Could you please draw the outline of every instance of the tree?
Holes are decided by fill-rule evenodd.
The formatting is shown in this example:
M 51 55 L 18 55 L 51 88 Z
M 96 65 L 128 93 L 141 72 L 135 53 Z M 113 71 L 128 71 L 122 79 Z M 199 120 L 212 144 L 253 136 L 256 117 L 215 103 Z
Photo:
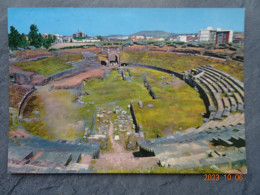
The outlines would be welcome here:
M 52 40 L 52 42 L 55 42 L 56 41 L 56 37 L 57 36 L 53 35 Z
M 29 41 L 30 45 L 35 46 L 33 47 L 40 48 L 42 45 L 43 39 L 40 33 L 38 35 L 38 29 L 36 25 L 32 24 L 30 27 L 29 37 Z
M 11 50 L 17 49 L 18 47 L 23 48 L 27 47 L 29 43 L 28 42 L 25 35 L 22 33 L 23 34 L 19 34 L 19 33 L 12 25 L 10 28 L 10 33 L 8 35 L 9 46 Z
M 13 49 L 17 49 L 18 46 L 20 41 L 20 35 L 18 31 L 12 26 L 10 28 L 10 32 L 8 36 L 9 45 L 10 49 L 15 50 Z
M 54 39 L 50 36 L 52 35 L 48 35 L 48 37 L 44 39 L 43 40 L 43 46 L 47 49 L 52 45 L 50 44 L 54 42 Z
M 23 32 L 20 36 L 20 38 L 19 47 L 24 48 L 26 48 L 29 44 L 29 42 L 27 40 L 25 35 L 24 34 Z
M 103 37 L 99 35 L 97 37 L 98 40 L 102 41 Z

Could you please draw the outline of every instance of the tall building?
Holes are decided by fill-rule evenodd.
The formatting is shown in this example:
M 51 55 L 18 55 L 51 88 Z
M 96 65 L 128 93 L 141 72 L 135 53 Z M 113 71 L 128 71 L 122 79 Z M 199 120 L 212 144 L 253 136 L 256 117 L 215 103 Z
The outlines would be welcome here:
M 220 29 L 216 31 L 216 40 L 215 42 L 216 44 L 221 43 L 228 43 L 233 41 L 233 31 L 231 30 L 222 30 Z
M 211 42 L 215 41 L 216 31 L 217 30 L 213 30 L 212 27 L 208 27 L 207 29 L 201 29 L 199 33 L 199 41 L 203 42 L 204 41 L 213 41 Z
M 222 43 L 227 43 L 232 42 L 233 38 L 233 31 L 231 30 L 222 30 L 219 28 L 215 29 L 217 30 L 212 29 L 212 27 L 207 27 L 209 28 L 200 30 L 199 35 L 199 41 L 203 42 L 204 41 L 213 42 L 217 44 Z

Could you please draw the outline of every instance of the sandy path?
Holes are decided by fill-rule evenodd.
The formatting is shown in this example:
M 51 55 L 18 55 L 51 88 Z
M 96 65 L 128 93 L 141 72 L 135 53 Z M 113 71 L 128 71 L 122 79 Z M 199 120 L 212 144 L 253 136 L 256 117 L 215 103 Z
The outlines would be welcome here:
M 83 81 L 84 80 L 88 78 L 95 78 L 100 77 L 104 75 L 104 68 L 98 68 L 96 69 L 92 69 L 85 71 L 87 72 L 82 72 L 78 74 L 71 77 L 62 79 L 63 80 L 54 81 L 54 84 L 55 88 L 69 88 L 80 85 Z
M 123 146 L 122 146 L 113 139 L 114 135 L 113 123 L 110 120 L 110 125 L 108 133 L 110 141 L 111 139 L 112 146 L 114 149 L 114 151 L 108 153 L 100 154 L 100 158 L 95 160 L 94 169 L 101 170 L 126 170 L 141 169 L 145 169 L 153 167 L 157 167 L 158 159 L 155 157 L 135 158 L 132 153 L 133 152 L 127 151 L 125 150 Z
M 110 121 L 110 125 L 108 133 L 109 135 L 110 141 L 111 139 L 112 146 L 114 149 L 114 153 L 120 153 L 127 152 L 121 145 L 114 140 L 114 129 L 112 121 Z

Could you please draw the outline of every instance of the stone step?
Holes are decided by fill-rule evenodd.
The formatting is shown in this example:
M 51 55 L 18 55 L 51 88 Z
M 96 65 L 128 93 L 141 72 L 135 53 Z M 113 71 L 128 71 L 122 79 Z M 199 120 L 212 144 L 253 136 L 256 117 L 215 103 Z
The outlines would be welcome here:
M 72 161 L 72 154 L 69 152 L 44 152 L 42 155 L 37 158 L 37 161 L 43 162 L 44 161 L 56 163 L 61 165 L 66 166 Z
M 123 170 L 140 169 L 144 169 L 148 168 L 157 167 L 159 162 L 157 158 L 155 157 L 144 157 L 140 158 L 136 157 L 138 158 L 132 158 L 121 160 L 113 159 L 109 159 L 105 161 L 103 160 L 105 159 L 96 159 L 92 161 L 93 162 L 94 169 L 103 170 L 112 169 L 119 170 Z
M 206 158 L 207 156 L 208 155 L 204 152 L 198 154 L 189 156 L 184 156 L 177 158 L 176 157 L 172 158 L 166 158 L 168 159 L 162 158 L 164 159 L 159 159 L 159 164 L 164 167 L 166 167 L 170 166 L 172 168 L 190 168 L 194 167 L 199 166 L 199 160 L 202 158 Z
M 230 126 L 232 121 L 233 121 L 238 117 L 239 113 L 238 113 L 234 115 L 231 115 L 228 117 L 222 122 L 223 126 Z

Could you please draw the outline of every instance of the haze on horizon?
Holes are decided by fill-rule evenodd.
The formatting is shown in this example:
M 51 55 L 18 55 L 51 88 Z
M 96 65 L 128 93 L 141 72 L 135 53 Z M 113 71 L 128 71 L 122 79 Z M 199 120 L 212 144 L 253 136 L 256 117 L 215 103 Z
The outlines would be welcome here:
M 140 31 L 163 31 L 173 33 L 198 33 L 200 29 L 204 29 L 210 26 L 214 28 L 229 29 L 242 32 L 244 31 L 244 8 L 8 8 L 8 32 L 10 32 L 10 26 L 14 26 L 20 33 L 28 34 L 31 23 L 38 26 L 39 32 L 43 34 L 45 33 L 65 35 L 71 35 L 79 30 L 85 33 L 89 36 L 93 36 L 100 35 L 104 36 L 113 35 L 128 35 L 136 33 Z

